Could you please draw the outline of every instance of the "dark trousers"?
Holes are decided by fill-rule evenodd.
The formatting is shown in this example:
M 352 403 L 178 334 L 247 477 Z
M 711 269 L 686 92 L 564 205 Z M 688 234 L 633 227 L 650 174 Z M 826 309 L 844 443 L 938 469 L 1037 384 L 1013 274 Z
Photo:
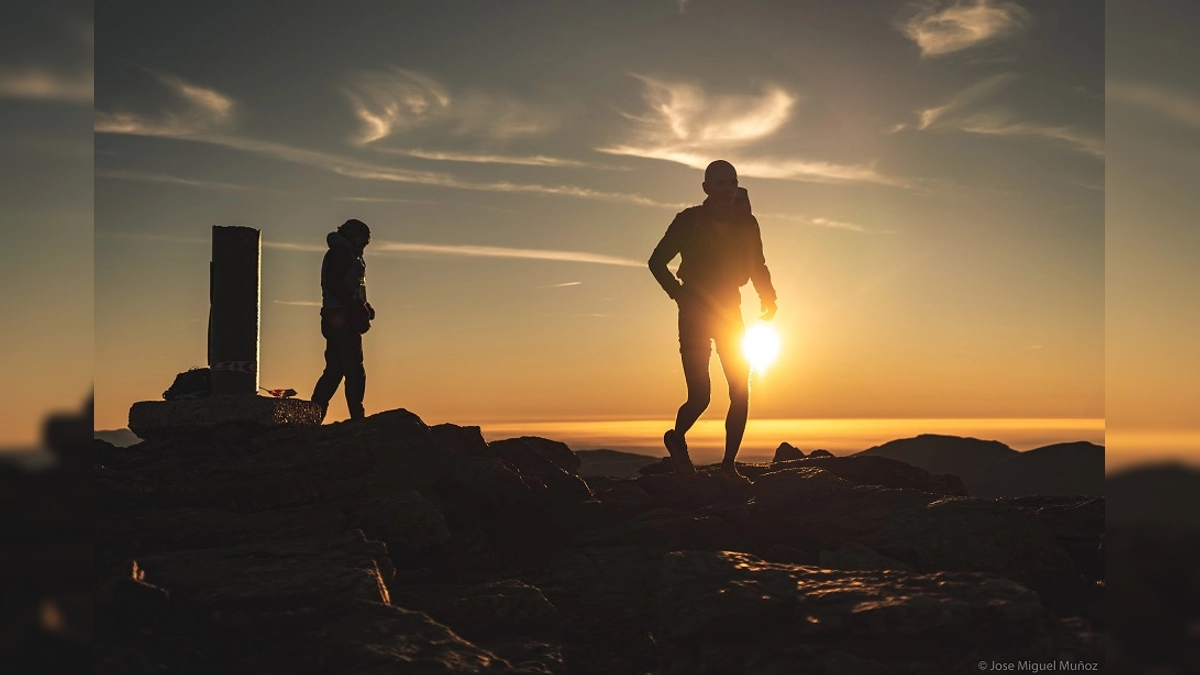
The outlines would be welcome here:
M 344 390 L 351 418 L 355 419 L 364 417 L 364 400 L 366 382 L 362 337 L 358 323 L 349 320 L 345 312 L 333 309 L 322 309 L 321 331 L 326 340 L 324 371 L 316 384 L 311 400 L 326 407 L 344 378 L 345 382 Z
M 687 390 L 687 399 L 677 412 L 675 431 L 686 434 L 709 405 L 711 392 L 709 369 L 710 357 L 714 342 L 729 390 L 730 404 L 725 420 L 726 437 L 724 464 L 732 466 L 740 447 L 748 417 L 749 380 L 750 368 L 740 346 L 745 332 L 740 307 L 740 297 L 731 293 L 718 297 L 685 287 L 678 300 L 680 349 Z

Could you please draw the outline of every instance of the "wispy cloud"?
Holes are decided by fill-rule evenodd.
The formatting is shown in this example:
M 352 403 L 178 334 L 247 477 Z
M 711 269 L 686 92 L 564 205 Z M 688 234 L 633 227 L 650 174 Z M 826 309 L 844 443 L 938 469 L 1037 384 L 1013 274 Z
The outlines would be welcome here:
M 295 301 L 273 300 L 273 304 L 289 306 L 315 307 L 319 307 L 323 304 L 318 301 Z
M 1030 13 L 1014 2 L 993 2 L 989 0 L 979 0 L 969 1 L 953 0 L 952 5 L 945 2 L 922 2 L 910 6 L 907 14 L 897 21 L 897 28 L 917 44 L 923 57 L 934 57 L 946 55 L 999 39 L 1017 35 L 1025 31 L 1031 20 Z
M 589 252 L 455 244 L 437 244 L 379 240 L 371 243 L 367 254 L 395 254 L 490 258 L 502 258 L 582 263 L 643 268 L 646 263 L 631 259 Z M 149 233 L 105 232 L 100 234 L 113 237 L 187 244 L 210 244 L 209 239 Z M 262 248 L 309 253 L 319 253 L 327 250 L 327 244 L 272 241 L 264 238 Z
M 924 109 L 918 112 L 919 121 L 917 128 L 923 130 L 929 128 L 948 115 L 958 112 L 1001 90 L 1018 77 L 1012 73 L 1001 73 L 984 79 L 967 87 L 951 96 L 948 100 L 937 106 Z
M 1153 112 L 1174 122 L 1195 129 L 1200 129 L 1200 100 L 1185 92 L 1159 84 L 1117 80 L 1106 82 L 1105 97 L 1107 101 L 1133 104 Z
M 236 102 L 217 91 L 194 85 L 172 76 L 157 75 L 158 79 L 172 90 L 186 104 L 183 108 L 168 110 L 152 117 L 129 113 L 97 112 L 95 131 L 101 133 L 164 137 L 210 144 L 315 168 L 352 178 L 501 193 L 534 193 L 631 204 L 656 208 L 677 209 L 682 204 L 660 201 L 635 193 L 607 191 L 569 184 L 551 185 L 505 181 L 470 181 L 442 172 L 424 171 L 388 166 L 325 152 L 310 150 L 281 143 L 250 138 L 232 133 L 230 129 Z
M 580 285 L 584 282 L 576 281 L 571 282 L 567 282 L 554 284 L 544 285 L 533 287 L 536 289 L 561 288 L 566 287 L 571 287 Z
M 172 107 L 153 115 L 128 111 L 96 112 L 94 128 L 96 132 L 107 133 L 182 138 L 192 137 L 226 128 L 232 120 L 235 105 L 232 99 L 212 89 L 196 85 L 176 76 L 151 71 L 147 71 L 173 95 L 176 101 Z
M 93 100 L 94 82 L 91 69 L 86 72 L 70 73 L 57 72 L 41 66 L 28 66 L 19 68 L 0 67 L 0 97 L 80 103 L 89 103 Z
M 1057 142 L 1074 150 L 1102 159 L 1105 154 L 1105 146 L 1103 136 L 1090 134 L 1068 126 L 1039 124 L 1026 122 L 1014 122 L 1005 113 L 979 113 L 959 120 L 955 125 L 959 130 L 970 133 L 999 136 L 1027 136 L 1038 137 Z
M 916 129 L 923 131 L 943 131 L 948 130 L 992 136 L 1021 136 L 1038 137 L 1056 142 L 1073 150 L 1097 157 L 1104 157 L 1104 142 L 1102 134 L 1091 133 L 1066 125 L 1055 125 L 1014 119 L 1014 113 L 998 108 L 987 100 L 1018 79 L 1014 73 L 1001 73 L 984 79 L 953 94 L 941 104 L 917 111 Z M 893 131 L 907 129 L 908 125 L 899 125 Z M 990 109 L 982 109 L 982 105 L 991 105 Z
M 334 201 L 340 201 L 362 203 L 434 203 L 428 200 L 422 200 L 401 198 L 385 197 L 367 197 L 345 196 L 343 197 L 336 197 Z
M 631 259 L 587 252 L 471 245 L 450 245 L 381 241 L 370 246 L 378 252 L 443 255 L 464 257 L 509 258 L 583 263 L 644 268 L 646 263 Z
M 814 182 L 867 182 L 885 184 L 900 184 L 882 175 L 871 165 L 840 164 L 826 161 L 789 158 L 781 159 L 759 156 L 748 151 L 748 147 L 772 137 L 790 118 L 798 97 L 777 86 L 768 86 L 756 94 L 711 95 L 698 85 L 666 81 L 639 75 L 633 75 L 644 85 L 643 96 L 647 109 L 642 115 L 625 115 L 633 124 L 626 140 L 597 149 L 605 153 L 664 160 L 703 170 L 715 158 L 724 158 L 734 163 L 740 175 Z
M 177 185 L 203 189 L 238 191 L 265 191 L 265 190 L 241 184 L 185 178 L 167 174 L 157 174 L 134 171 L 101 169 L 94 172 L 95 177 L 123 180 Z
M 558 126 L 558 115 L 509 97 L 476 91 L 453 94 L 443 85 L 428 75 L 397 67 L 381 70 L 360 72 L 351 77 L 344 91 L 361 123 L 360 131 L 353 139 L 358 144 L 371 144 L 391 136 L 418 129 L 437 129 L 456 136 L 477 136 L 495 140 L 501 140 L 543 133 Z
M 891 233 L 895 231 L 876 230 L 854 223 L 828 218 L 792 214 L 770 213 L 759 213 L 758 218 L 766 220 L 778 220 L 789 221 L 817 227 L 836 229 L 864 233 Z
M 616 169 L 620 167 L 593 164 L 581 161 L 538 155 L 523 156 L 486 153 L 471 153 L 444 151 L 430 151 L 418 149 L 385 148 L 380 147 L 375 149 L 381 152 L 422 159 L 454 162 L 554 167 Z
M 549 185 L 503 181 L 466 181 L 447 173 L 399 168 L 275 142 L 255 139 L 230 133 L 236 102 L 217 91 L 194 85 L 172 76 L 156 75 L 157 79 L 169 88 L 183 105 L 151 116 L 124 112 L 97 112 L 94 131 L 101 133 L 162 137 L 210 144 L 315 168 L 351 178 L 404 183 L 468 190 L 504 193 L 534 193 L 624 203 L 667 209 L 680 208 L 680 204 L 655 200 L 639 194 L 598 190 L 576 185 Z
M 65 16 L 61 23 L 73 38 L 80 49 L 79 62 L 72 67 L 51 66 L 45 63 L 35 63 L 17 66 L 12 64 L 0 65 L 0 98 L 8 98 L 76 103 L 91 103 L 94 98 L 94 27 L 92 23 L 72 16 Z

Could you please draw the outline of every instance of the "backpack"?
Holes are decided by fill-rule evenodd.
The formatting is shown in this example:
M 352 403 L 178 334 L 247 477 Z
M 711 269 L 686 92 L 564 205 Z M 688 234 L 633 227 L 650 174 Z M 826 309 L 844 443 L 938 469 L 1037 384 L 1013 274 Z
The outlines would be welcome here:
M 163 393 L 163 398 L 167 400 L 175 400 L 196 399 L 206 397 L 211 394 L 211 376 L 209 367 L 193 368 L 178 374 L 170 388 Z

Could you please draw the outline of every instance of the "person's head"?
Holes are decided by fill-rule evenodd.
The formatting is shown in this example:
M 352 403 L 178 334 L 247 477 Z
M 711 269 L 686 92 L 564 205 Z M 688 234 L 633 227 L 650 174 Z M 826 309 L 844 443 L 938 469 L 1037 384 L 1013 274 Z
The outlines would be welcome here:
M 356 219 L 350 219 L 338 227 L 337 231 L 349 240 L 360 249 L 364 248 L 369 244 L 371 237 L 370 229 L 363 221 Z
M 732 207 L 738 188 L 738 179 L 736 170 L 731 163 L 725 160 L 715 160 L 707 166 L 702 187 L 706 195 L 708 195 L 717 206 Z

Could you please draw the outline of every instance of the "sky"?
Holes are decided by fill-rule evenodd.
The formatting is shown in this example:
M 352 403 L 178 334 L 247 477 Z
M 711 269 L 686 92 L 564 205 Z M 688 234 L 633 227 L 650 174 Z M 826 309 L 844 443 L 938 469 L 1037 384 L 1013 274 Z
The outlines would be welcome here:
M 0 250 L 0 315 L 3 319 L 0 341 L 0 372 L 5 383 L 0 398 L 0 449 L 32 447 L 39 441 L 46 412 L 78 412 L 93 386 L 93 26 L 91 3 L 55 2 L 27 3 L 5 9 L 5 19 L 0 22 L 0 215 L 5 241 Z
M 177 372 L 204 363 L 210 227 L 241 224 L 263 230 L 260 382 L 308 393 L 321 368 L 318 271 L 326 233 L 350 216 L 367 221 L 375 236 L 367 255 L 369 294 L 379 316 L 365 340 L 369 412 L 404 406 L 431 423 L 487 424 L 529 420 L 670 419 L 683 396 L 673 307 L 644 264 L 675 212 L 702 201 L 702 169 L 713 158 L 732 161 L 750 194 L 779 296 L 783 355 L 753 383 L 752 418 L 1102 418 L 1104 414 L 1104 17 L 1093 4 L 725 3 L 491 3 L 304 3 L 274 5 L 121 3 L 98 15 L 95 57 L 95 377 L 97 428 L 122 427 L 132 401 L 158 398 Z M 752 322 L 758 305 L 747 285 L 743 312 Z M 718 393 L 708 417 L 721 418 L 726 403 Z M 330 418 L 344 417 L 344 403 L 335 399 Z
M 1200 83 L 1194 75 L 1200 67 L 1200 52 L 1192 28 L 1200 17 L 1195 4 L 1175 0 L 1123 1 L 1107 3 L 1106 68 L 1107 101 L 1106 128 L 1109 151 L 1106 204 L 1106 358 L 1107 460 L 1110 470 L 1144 462 L 1181 461 L 1200 466 L 1200 353 L 1196 348 L 1200 334 L 1200 234 L 1196 227 L 1196 214 L 1200 209 L 1196 178 L 1200 173 Z

